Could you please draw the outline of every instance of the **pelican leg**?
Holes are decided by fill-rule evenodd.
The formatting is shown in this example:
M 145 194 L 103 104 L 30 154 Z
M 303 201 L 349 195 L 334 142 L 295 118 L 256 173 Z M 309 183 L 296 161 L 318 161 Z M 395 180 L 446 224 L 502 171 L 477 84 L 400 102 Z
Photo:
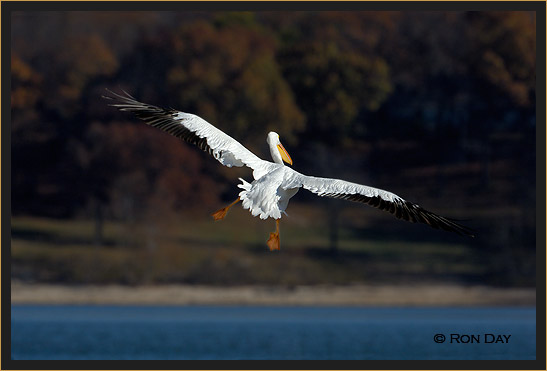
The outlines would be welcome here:
M 271 251 L 280 250 L 279 226 L 280 219 L 276 219 L 276 232 L 271 232 L 267 244 L 270 250 Z
M 212 214 L 211 214 L 213 217 L 215 221 L 221 220 L 225 217 L 227 213 L 230 208 L 241 200 L 239 197 L 236 200 L 229 205 L 225 207 L 218 210 Z

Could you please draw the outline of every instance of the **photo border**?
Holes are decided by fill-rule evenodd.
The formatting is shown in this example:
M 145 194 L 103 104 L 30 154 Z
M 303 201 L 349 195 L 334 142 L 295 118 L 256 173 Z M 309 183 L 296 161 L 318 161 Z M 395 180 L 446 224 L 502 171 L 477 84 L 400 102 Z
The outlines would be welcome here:
M 270 1 L 237 2 L 221 1 L 184 2 L 166 1 L 107 2 L 101 1 L 1 1 L 1 121 L 1 177 L 2 181 L 1 191 L 1 290 L 1 370 L 24 370 L 128 369 L 135 370 L 154 369 L 158 370 L 179 369 L 240 369 L 244 370 L 253 369 L 315 369 L 319 370 L 334 369 L 452 369 L 545 369 L 545 297 L 546 195 L 546 175 L 545 84 L 545 1 L 480 1 L 460 2 L 456 1 L 434 2 L 389 1 L 385 2 L 369 1 L 282 2 Z M 11 306 L 10 265 L 11 222 L 11 114 L 10 107 L 11 13 L 18 10 L 31 11 L 142 11 L 153 10 L 202 11 L 228 11 L 309 10 L 313 11 L 328 10 L 407 10 L 420 11 L 511 10 L 536 11 L 536 214 L 536 360 L 501 360 L 497 361 L 463 360 L 451 361 L 429 360 L 379 361 L 375 360 L 321 361 L 286 361 L 282 360 L 262 361 L 101 361 L 45 361 L 11 360 Z

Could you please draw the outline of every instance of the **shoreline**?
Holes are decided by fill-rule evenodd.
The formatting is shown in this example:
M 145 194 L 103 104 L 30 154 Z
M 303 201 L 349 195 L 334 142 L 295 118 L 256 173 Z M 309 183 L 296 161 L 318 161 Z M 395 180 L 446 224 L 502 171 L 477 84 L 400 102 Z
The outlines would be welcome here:
M 297 286 L 293 288 L 264 286 L 230 286 L 226 287 L 197 285 L 148 285 L 144 286 L 100 285 L 85 285 L 73 286 L 54 284 L 33 284 L 18 282 L 11 282 L 11 304 L 53 304 L 138 305 L 253 305 L 286 306 L 536 306 L 536 292 L 534 288 L 503 288 L 475 285 L 435 284 L 397 285 L 392 284 L 333 286 Z

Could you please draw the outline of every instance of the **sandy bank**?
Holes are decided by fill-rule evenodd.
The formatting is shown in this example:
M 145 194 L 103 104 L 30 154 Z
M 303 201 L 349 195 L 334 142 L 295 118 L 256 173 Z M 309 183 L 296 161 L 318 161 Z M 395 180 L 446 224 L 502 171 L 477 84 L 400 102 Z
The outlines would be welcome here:
M 43 284 L 29 284 L 14 282 L 11 286 L 11 298 L 13 304 L 85 304 L 186 305 L 343 305 L 370 306 L 451 306 L 492 305 L 535 306 L 535 289 L 506 289 L 483 286 L 434 285 L 380 285 L 324 286 L 304 286 L 292 288 L 263 287 L 257 286 L 219 287 L 186 285 L 143 286 L 133 287 L 114 285 L 104 286 L 70 286 Z

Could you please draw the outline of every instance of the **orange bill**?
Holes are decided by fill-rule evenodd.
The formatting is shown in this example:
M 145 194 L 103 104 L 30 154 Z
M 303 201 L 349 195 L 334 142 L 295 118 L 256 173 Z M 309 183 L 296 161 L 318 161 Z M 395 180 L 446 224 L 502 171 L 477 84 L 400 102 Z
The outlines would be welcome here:
M 281 143 L 277 145 L 277 147 L 278 149 L 284 162 L 285 162 L 291 165 L 293 164 L 292 160 L 288 153 Z

